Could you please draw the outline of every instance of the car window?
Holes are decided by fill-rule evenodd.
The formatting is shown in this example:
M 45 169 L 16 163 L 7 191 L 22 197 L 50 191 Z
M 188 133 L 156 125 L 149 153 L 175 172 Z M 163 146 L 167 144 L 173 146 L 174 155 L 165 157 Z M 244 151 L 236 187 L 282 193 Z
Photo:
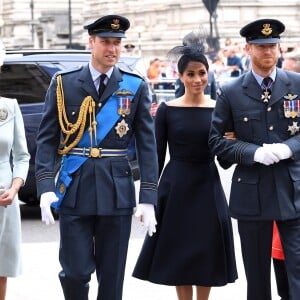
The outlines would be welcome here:
M 50 76 L 47 74 L 35 64 L 6 64 L 2 66 L 0 74 L 0 96 L 11 98 L 16 98 L 19 104 L 33 103 L 40 102 L 44 97 L 48 88 L 50 80 Z

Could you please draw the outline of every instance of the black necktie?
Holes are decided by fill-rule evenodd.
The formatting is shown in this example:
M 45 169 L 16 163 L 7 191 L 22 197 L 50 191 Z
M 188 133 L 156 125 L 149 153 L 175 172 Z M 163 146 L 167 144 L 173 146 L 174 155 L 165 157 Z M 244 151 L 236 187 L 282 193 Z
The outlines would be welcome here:
M 106 86 L 104 82 L 106 78 L 106 74 L 101 74 L 100 77 L 100 81 L 98 93 L 99 95 L 99 97 L 100 99 L 104 91 Z
M 265 89 L 270 89 L 272 84 L 272 79 L 269 77 L 265 77 L 267 78 L 264 78 L 262 83 L 262 87 L 265 91 Z
M 268 103 L 271 97 L 271 87 L 273 82 L 272 79 L 273 78 L 268 77 L 264 78 L 261 86 L 261 87 L 263 91 L 263 95 L 262 93 L 261 99 L 262 99 L 264 103 Z

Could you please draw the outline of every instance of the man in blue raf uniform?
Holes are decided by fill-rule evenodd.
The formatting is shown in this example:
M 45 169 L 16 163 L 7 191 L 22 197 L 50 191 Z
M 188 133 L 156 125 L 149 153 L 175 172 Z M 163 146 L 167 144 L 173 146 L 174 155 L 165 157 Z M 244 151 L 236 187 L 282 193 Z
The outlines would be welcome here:
M 91 50 L 91 59 L 89 64 L 78 69 L 56 74 L 53 78 L 46 96 L 44 112 L 37 139 L 36 170 L 36 177 L 42 216 L 42 220 L 47 224 L 54 223 L 50 205 L 56 208 L 59 214 L 60 226 L 60 248 L 59 257 L 62 269 L 59 275 L 65 298 L 69 300 L 87 300 L 91 274 L 96 270 L 98 282 L 98 299 L 111 300 L 122 300 L 123 281 L 133 209 L 136 205 L 133 177 L 127 155 L 127 148 L 133 135 L 135 135 L 141 178 L 139 201 L 136 212 L 151 236 L 154 232 L 156 223 L 154 212 L 157 190 L 157 161 L 153 122 L 150 112 L 151 101 L 148 92 L 148 87 L 142 78 L 119 69 L 116 65 L 122 48 L 121 41 L 130 25 L 129 21 L 124 17 L 116 15 L 107 15 L 85 26 L 89 34 L 89 46 Z M 62 156 L 61 168 L 55 185 L 55 164 L 58 154 Z
M 236 165 L 232 180 L 232 184 L 229 204 L 231 216 L 237 219 L 244 265 L 247 281 L 247 300 L 271 300 L 270 276 L 272 235 L 273 219 L 277 223 L 282 241 L 285 256 L 291 300 L 299 299 L 300 291 L 300 153 L 300 74 L 281 70 L 276 65 L 280 51 L 280 34 L 285 30 L 285 26 L 280 21 L 272 19 L 260 19 L 249 24 L 242 28 L 239 34 L 246 38 L 246 49 L 250 56 L 253 69 L 223 86 L 219 91 L 215 110 L 213 116 L 209 144 L 213 153 L 222 159 Z M 230 140 L 222 137 L 229 128 L 235 132 L 236 140 Z

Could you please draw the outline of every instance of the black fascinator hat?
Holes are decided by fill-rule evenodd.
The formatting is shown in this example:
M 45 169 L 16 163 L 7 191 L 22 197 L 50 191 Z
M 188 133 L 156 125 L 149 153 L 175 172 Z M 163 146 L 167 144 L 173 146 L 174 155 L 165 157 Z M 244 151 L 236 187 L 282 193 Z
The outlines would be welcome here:
M 188 62 L 192 61 L 196 61 L 200 62 L 204 64 L 207 70 L 209 69 L 209 65 L 207 59 L 205 55 L 206 45 L 206 41 L 207 35 L 199 30 L 197 31 L 193 31 L 184 36 L 182 41 L 182 45 L 173 47 L 168 53 L 168 57 L 173 60 L 178 60 L 178 69 L 179 73 L 183 73 L 185 69 Z

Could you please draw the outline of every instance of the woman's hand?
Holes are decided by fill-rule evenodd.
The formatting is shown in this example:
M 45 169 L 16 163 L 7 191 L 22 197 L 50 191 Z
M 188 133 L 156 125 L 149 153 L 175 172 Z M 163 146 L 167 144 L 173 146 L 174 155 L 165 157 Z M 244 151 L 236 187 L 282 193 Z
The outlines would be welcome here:
M 225 132 L 224 136 L 223 137 L 229 140 L 236 140 L 235 132 L 231 131 L 232 132 Z
M 14 199 L 20 188 L 23 184 L 23 180 L 20 178 L 17 177 L 13 179 L 13 181 L 11 187 L 5 190 L 4 187 L 1 189 L 0 190 L 1 191 L 0 198 L 0 206 L 4 206 L 11 205 Z
M 17 192 L 14 188 L 10 188 L 6 190 L 0 195 L 0 206 L 4 206 L 11 205 L 17 193 Z

